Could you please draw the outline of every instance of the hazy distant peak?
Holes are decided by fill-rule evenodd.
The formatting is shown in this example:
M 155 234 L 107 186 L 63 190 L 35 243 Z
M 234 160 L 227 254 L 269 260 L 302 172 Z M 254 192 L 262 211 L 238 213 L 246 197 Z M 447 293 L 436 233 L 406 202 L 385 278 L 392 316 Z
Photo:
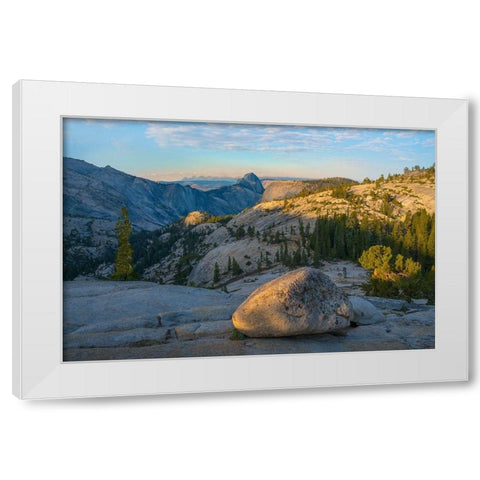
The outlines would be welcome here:
M 201 175 L 197 175 L 197 176 L 194 175 L 192 176 L 183 177 L 180 181 L 180 182 L 184 182 L 189 181 L 189 182 L 198 181 L 230 181 L 235 182 L 235 177 L 229 177 Z

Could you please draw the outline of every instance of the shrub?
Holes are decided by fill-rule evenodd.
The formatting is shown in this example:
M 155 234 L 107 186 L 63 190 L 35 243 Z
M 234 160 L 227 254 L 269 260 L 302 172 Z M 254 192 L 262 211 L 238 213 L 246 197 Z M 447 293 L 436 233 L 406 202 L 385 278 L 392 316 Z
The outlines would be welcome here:
M 234 328 L 231 333 L 229 339 L 233 341 L 238 341 L 243 340 L 247 337 L 245 335 L 235 328 Z
M 363 252 L 359 259 L 361 266 L 369 270 L 374 270 L 374 276 L 380 276 L 389 272 L 390 270 L 390 262 L 392 258 L 392 253 L 390 247 L 386 247 L 382 245 L 376 245 L 371 247 L 367 250 Z

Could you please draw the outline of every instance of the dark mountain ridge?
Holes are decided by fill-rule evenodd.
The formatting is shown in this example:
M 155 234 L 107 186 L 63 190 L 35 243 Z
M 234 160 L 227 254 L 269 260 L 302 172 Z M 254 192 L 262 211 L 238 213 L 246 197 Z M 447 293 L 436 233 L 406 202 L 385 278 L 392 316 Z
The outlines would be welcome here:
M 264 191 L 262 184 L 255 174 L 249 173 L 232 185 L 204 191 L 177 183 L 161 183 L 127 174 L 108 166 L 98 167 L 81 160 L 65 157 L 63 163 L 63 209 L 65 217 L 76 217 L 91 219 L 97 219 L 114 222 L 119 216 L 122 206 L 126 206 L 135 230 L 155 230 L 171 223 L 193 211 L 206 211 L 213 215 L 236 214 L 259 201 Z

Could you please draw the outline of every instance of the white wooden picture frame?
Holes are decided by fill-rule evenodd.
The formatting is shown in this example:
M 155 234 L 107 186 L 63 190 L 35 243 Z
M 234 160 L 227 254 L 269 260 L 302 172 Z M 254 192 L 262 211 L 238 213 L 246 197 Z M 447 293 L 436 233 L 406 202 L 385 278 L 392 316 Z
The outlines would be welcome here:
M 13 180 L 14 184 L 13 269 L 13 393 L 21 399 L 59 398 L 298 388 L 376 384 L 464 381 L 468 380 L 468 195 L 467 188 L 468 166 L 468 104 L 466 100 L 215 89 L 40 81 L 22 80 L 13 86 Z M 436 296 L 435 349 L 410 350 L 193 358 L 72 362 L 62 362 L 62 117 L 225 122 L 384 128 L 429 129 L 436 131 Z

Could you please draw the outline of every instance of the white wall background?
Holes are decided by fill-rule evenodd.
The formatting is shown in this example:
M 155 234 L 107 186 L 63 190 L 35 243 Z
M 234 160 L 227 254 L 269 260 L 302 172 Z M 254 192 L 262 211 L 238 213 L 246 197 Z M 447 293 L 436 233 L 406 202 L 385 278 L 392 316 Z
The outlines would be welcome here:
M 332 479 L 479 478 L 478 458 L 480 390 L 476 372 L 478 368 L 478 327 L 472 324 L 471 382 L 467 384 L 373 387 L 301 391 L 50 402 L 21 402 L 10 395 L 11 282 L 9 268 L 11 203 L 11 86 L 18 78 L 218 87 L 468 98 L 471 102 L 471 187 L 480 182 L 476 156 L 480 87 L 478 18 L 472 1 L 437 2 L 333 1 L 181 1 L 35 1 L 7 0 L 2 7 L 0 32 L 2 49 L 0 89 L 1 153 L 2 285 L 0 433 L 3 445 L 0 472 L 13 471 L 2 478 L 71 479 L 212 478 L 325 478 Z M 472 189 L 471 246 L 478 240 L 478 196 Z M 472 299 L 480 292 L 473 273 L 478 267 L 478 255 L 471 251 Z M 478 309 L 471 300 L 471 323 L 478 319 Z

